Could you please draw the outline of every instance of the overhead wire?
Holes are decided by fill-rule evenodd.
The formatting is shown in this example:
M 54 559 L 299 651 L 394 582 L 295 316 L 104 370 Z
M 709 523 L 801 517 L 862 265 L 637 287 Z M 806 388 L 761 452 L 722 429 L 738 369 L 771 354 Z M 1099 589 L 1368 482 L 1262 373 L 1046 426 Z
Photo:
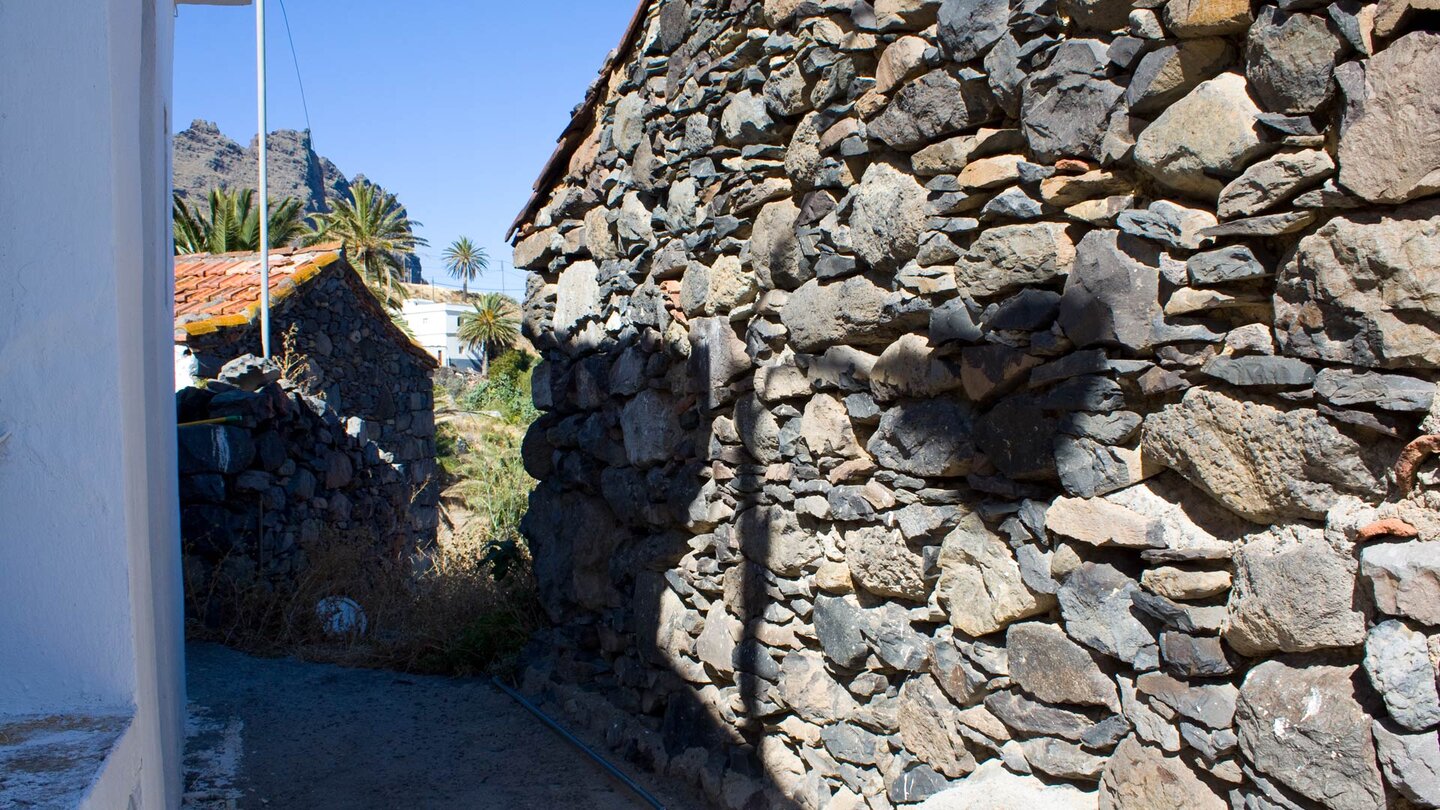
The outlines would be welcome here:
M 295 47 L 293 36 L 284 0 L 279 1 L 288 41 L 297 78 L 306 124 L 306 132 L 310 134 L 313 150 L 313 135 L 308 108 L 308 104 L 303 77 L 298 59 L 298 52 Z

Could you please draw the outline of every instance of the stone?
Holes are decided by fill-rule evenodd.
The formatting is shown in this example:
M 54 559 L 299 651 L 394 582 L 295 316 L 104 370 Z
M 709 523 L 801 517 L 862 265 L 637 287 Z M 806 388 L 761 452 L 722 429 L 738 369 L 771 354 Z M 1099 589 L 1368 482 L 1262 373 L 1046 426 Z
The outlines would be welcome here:
M 1219 677 L 1231 674 L 1235 670 L 1229 661 L 1220 639 L 1212 636 L 1196 636 L 1176 631 L 1167 630 L 1160 633 L 1159 648 L 1161 662 L 1166 670 L 1187 677 Z
M 743 624 L 727 611 L 724 604 L 717 601 L 711 605 L 705 617 L 704 626 L 696 642 L 696 654 L 700 660 L 726 676 L 733 676 L 735 668 L 733 659 L 743 630 Z
M 821 653 L 812 650 L 803 649 L 787 652 L 781 661 L 780 695 L 787 706 L 804 720 L 822 725 L 853 716 L 859 708 L 854 699 L 827 671 Z
M 1006 646 L 1009 656 L 1011 677 L 1017 685 L 1031 695 L 1046 702 L 1102 706 L 1120 712 L 1119 696 L 1114 683 L 1100 668 L 1090 652 L 1066 637 L 1065 633 L 1054 625 L 1036 622 L 1026 622 L 1009 626 L 1006 636 Z
M 1132 736 L 1121 742 L 1109 759 L 1100 780 L 1099 807 L 1117 810 L 1149 810 L 1153 808 L 1201 808 L 1205 810 L 1228 810 L 1230 805 L 1201 780 L 1183 760 L 1142 744 Z
M 1017 129 L 981 129 L 976 134 L 953 137 L 928 146 L 911 155 L 911 165 L 914 172 L 920 175 L 929 176 L 958 173 L 967 166 L 971 158 L 1013 150 L 1023 145 L 1023 137 Z
M 1378 759 L 1387 782 L 1401 795 L 1422 807 L 1440 807 L 1440 735 L 1433 731 L 1417 734 L 1398 733 L 1387 728 L 1382 721 L 1376 720 L 1372 726 Z
M 905 85 L 879 116 L 869 123 L 868 132 L 870 136 L 897 150 L 915 151 L 944 137 L 989 122 L 997 117 L 998 108 L 985 80 L 981 78 L 959 78 L 947 69 L 936 69 Z
M 1131 189 L 1132 183 L 1127 177 L 1107 171 L 1095 170 L 1078 175 L 1055 175 L 1041 181 L 1039 187 L 1042 200 L 1047 204 L 1058 207 L 1068 207 L 1088 199 L 1123 193 Z
M 953 477 L 966 475 L 973 467 L 977 453 L 968 431 L 973 417 L 970 408 L 963 402 L 944 398 L 897 404 L 886 410 L 866 448 L 881 467 L 917 476 Z
M 1234 50 L 1223 38 L 1202 38 L 1178 41 L 1145 54 L 1135 68 L 1133 77 L 1127 88 L 1125 99 L 1133 114 L 1142 116 L 1157 113 L 1183 97 L 1201 83 L 1219 74 L 1234 58 Z
M 1079 742 L 1098 726 L 1087 714 L 1051 706 L 1026 698 L 1013 689 L 990 693 L 984 700 L 984 706 L 1010 730 L 1023 737 L 1046 736 Z
M 1435 384 L 1419 378 L 1402 375 L 1362 372 L 1343 369 L 1326 368 L 1320 371 L 1315 381 L 1315 389 L 1317 394 L 1336 406 L 1370 405 L 1386 410 L 1404 412 L 1429 413 L 1434 400 Z
M 1232 220 L 1215 226 L 1202 229 L 1198 235 L 1203 239 L 1222 240 L 1232 238 L 1248 238 L 1281 236 L 1300 232 L 1309 227 L 1318 217 L 1318 212 L 1301 210 L 1262 215 Z
M 1419 31 L 1408 33 L 1368 60 L 1344 65 L 1336 74 L 1346 101 L 1341 122 L 1338 155 L 1340 185 L 1371 203 L 1400 203 L 1440 191 L 1440 91 L 1440 34 Z
M 1045 512 L 1045 529 L 1056 536 L 1097 546 L 1116 546 L 1126 548 L 1141 549 L 1165 546 L 1164 526 L 1158 519 L 1142 515 L 1126 507 L 1102 498 L 1080 498 L 1062 497 L 1055 500 Z
M 1323 16 L 1302 13 L 1288 14 L 1273 7 L 1264 7 L 1249 31 L 1246 42 L 1246 74 L 1254 95 L 1263 107 L 1272 112 L 1298 114 L 1313 113 L 1328 102 L 1332 94 L 1334 66 L 1348 49 L 1344 41 L 1331 30 Z
M 1074 266 L 1067 278 L 1060 308 L 1059 323 L 1067 336 L 1079 347 L 1116 343 L 1133 350 L 1144 350 L 1153 343 L 1157 324 L 1162 316 L 1159 301 L 1159 252 L 1148 243 L 1113 231 L 1098 230 L 1088 233 L 1076 248 Z
M 907 319 L 886 311 L 887 292 L 864 276 L 852 276 L 839 281 L 822 285 L 812 278 L 791 294 L 781 313 L 781 320 L 788 331 L 792 348 L 799 352 L 817 352 L 841 343 L 866 346 L 887 345 L 906 331 Z
M 767 203 L 755 218 L 750 244 L 750 259 L 761 286 L 767 289 L 794 289 L 807 280 L 807 267 L 803 264 L 799 243 L 794 232 L 800 211 L 791 199 Z
M 1222 594 L 1232 587 L 1232 576 L 1229 571 L 1219 570 L 1188 570 L 1167 566 L 1148 569 L 1142 573 L 1141 582 L 1142 586 L 1153 593 L 1174 600 L 1199 600 Z
M 1255 255 L 1248 246 L 1236 245 L 1194 254 L 1186 262 L 1186 269 L 1192 284 L 1204 286 L 1264 278 L 1274 274 Z
M 943 0 L 938 13 L 938 38 L 943 49 L 952 60 L 963 63 L 977 58 L 1006 32 L 1010 11 L 1009 4 L 1003 0 Z
M 1376 497 L 1381 494 L 1381 482 L 1365 462 L 1368 452 L 1315 411 L 1307 409 L 1282 410 L 1257 402 L 1247 402 L 1215 390 L 1193 387 L 1178 404 L 1170 405 L 1147 416 L 1142 429 L 1141 451 L 1150 459 L 1173 470 L 1237 514 L 1258 523 L 1282 522 L 1287 518 L 1320 519 L 1343 494 Z
M 846 668 L 855 668 L 863 664 L 870 651 L 862 633 L 862 628 L 866 621 L 864 610 L 854 596 L 836 596 L 820 595 L 815 598 L 812 618 L 816 633 L 825 655 L 837 665 Z
M 862 588 L 872 594 L 915 602 L 924 602 L 930 590 L 924 576 L 925 564 L 923 556 L 910 548 L 904 537 L 898 530 L 875 526 L 866 526 L 845 532 L 847 563 L 854 581 Z
M 1026 373 L 1041 362 L 1038 358 L 999 344 L 989 344 L 962 348 L 960 355 L 960 377 L 965 396 L 973 402 L 982 403 L 1009 392 L 1025 379 Z
M 1304 361 L 1295 358 L 1255 355 L 1239 357 L 1216 357 L 1209 361 L 1201 370 L 1204 374 L 1239 387 L 1268 386 L 1309 386 L 1316 380 L 1315 368 Z
M 1249 671 L 1241 687 L 1236 715 L 1240 748 L 1246 759 L 1258 772 L 1310 800 L 1334 810 L 1372 810 L 1386 805 L 1372 738 L 1371 720 L 1354 695 L 1355 667 L 1316 665 L 1300 667 L 1281 661 L 1265 661 Z
M 1318 186 L 1334 172 L 1334 163 L 1328 152 L 1321 150 L 1306 150 L 1301 152 L 1284 153 L 1254 164 L 1222 189 L 1218 201 L 1218 215 L 1223 219 L 1254 215 L 1289 200 L 1302 191 Z
M 927 674 L 918 674 L 906 680 L 899 692 L 899 736 L 904 748 L 949 778 L 958 778 L 975 770 L 976 762 L 966 746 L 957 708 L 946 696 L 932 677 Z
M 1060 158 L 1099 158 L 1112 113 L 1125 91 L 1121 86 L 1107 79 L 1108 58 L 1104 44 L 1098 40 L 1063 40 L 1047 65 L 1026 79 L 1022 97 L 1021 126 L 1030 147 L 1040 160 L 1050 162 Z
M 916 810 L 1013 810 L 1017 808 L 1044 808 L 1048 810 L 1097 810 L 1095 794 L 1067 784 L 1049 784 L 1033 776 L 1015 774 L 1009 771 L 996 759 L 982 764 L 961 782 L 932 796 L 918 806 Z
M 693 378 L 698 381 L 706 406 L 713 409 L 727 403 L 731 395 L 727 388 L 730 383 L 751 369 L 751 361 L 744 342 L 736 335 L 727 316 L 706 317 L 692 320 L 689 334 L 690 352 L 688 367 Z
M 621 431 L 624 438 L 626 458 L 633 465 L 642 467 L 665 462 L 670 459 L 683 434 L 675 404 L 672 398 L 654 389 L 646 389 L 625 405 L 620 414 Z
M 1106 763 L 1106 758 L 1084 751 L 1079 745 L 1061 740 L 1043 738 L 1023 741 L 1021 745 L 1027 764 L 1035 771 L 1057 778 L 1088 782 L 1097 781 Z
M 1250 538 L 1236 553 L 1234 582 L 1224 636 L 1227 643 L 1243 655 L 1256 656 L 1269 652 L 1302 652 L 1359 645 L 1365 638 L 1364 615 L 1352 607 L 1356 566 L 1354 560 L 1333 548 L 1320 530 L 1301 526 L 1280 526 Z
M 898 87 L 906 80 L 917 74 L 924 66 L 924 54 L 929 45 L 924 38 L 916 36 L 905 36 L 894 41 L 882 52 L 876 68 L 874 91 L 881 93 L 888 93 Z
M 1437 282 L 1423 269 L 1440 263 L 1440 204 L 1422 203 L 1381 214 L 1356 213 L 1337 216 L 1303 239 L 1281 267 L 1275 295 L 1275 328 L 1283 354 L 1373 368 L 1440 368 L 1440 335 L 1434 325 L 1440 317 L 1440 306 L 1430 291 Z
M 777 128 L 768 111 L 764 96 L 747 90 L 732 95 L 720 118 L 720 131 L 726 142 L 737 146 L 766 143 Z
M 1397 620 L 1392 619 L 1377 624 L 1369 633 L 1365 641 L 1364 667 L 1371 683 L 1383 699 L 1390 718 L 1401 728 L 1417 732 L 1431 729 L 1440 724 L 1440 694 L 1437 690 L 1435 664 L 1431 661 L 1428 638 Z
M 842 458 L 859 458 L 863 452 L 858 442 L 843 401 L 832 394 L 816 394 L 806 405 L 800 421 L 800 437 L 815 457 L 831 456 Z
M 1186 38 L 1244 33 L 1253 21 L 1249 4 L 1244 0 L 1171 0 L 1163 6 L 1163 19 L 1167 30 L 1177 37 Z
M 1156 635 L 1138 618 L 1132 608 L 1131 594 L 1140 590 L 1138 584 L 1110 564 L 1084 562 L 1065 578 L 1057 595 L 1066 631 L 1070 637 L 1094 650 L 1130 664 L 1138 669 L 1153 669 L 1159 661 Z
M 925 217 L 926 191 L 913 177 L 886 163 L 874 163 L 866 171 L 854 197 L 854 208 L 850 218 L 851 237 L 857 255 L 874 269 L 892 271 L 914 257 L 918 248 L 920 230 Z
M 241 428 L 228 425 L 194 425 L 178 431 L 178 462 L 180 475 L 220 473 L 232 476 L 248 468 L 256 457 L 256 445 L 251 433 Z M 346 458 L 344 481 L 334 481 L 341 476 L 327 476 L 327 487 L 343 486 L 349 479 L 349 464 Z
M 1214 200 L 1225 185 L 1213 175 L 1236 175 L 1267 149 L 1260 136 L 1258 123 L 1259 109 L 1246 93 L 1246 82 L 1243 76 L 1230 71 L 1204 82 L 1167 109 L 1141 133 L 1135 144 L 1134 156 L 1135 164 L 1167 188 L 1204 199 Z M 1173 8 L 1190 5 L 1223 6 L 1230 0 L 1174 0 L 1166 5 L 1167 17 Z M 1241 2 L 1247 13 L 1249 2 Z
M 956 262 L 955 273 L 956 286 L 963 294 L 975 297 L 986 297 L 1033 285 L 1042 285 L 1063 277 L 1069 270 L 1076 257 L 1076 249 L 1063 223 L 1037 222 L 994 227 L 984 230 Z
M 961 374 L 951 361 L 937 354 L 923 335 L 917 333 L 902 336 L 883 351 L 871 372 L 871 390 L 876 401 L 887 402 L 903 397 L 922 398 L 933 397 L 961 387 Z
M 1162 704 L 1185 718 L 1212 729 L 1227 729 L 1232 726 L 1238 697 L 1238 689 L 1231 683 L 1190 683 L 1159 672 L 1141 674 L 1136 681 L 1136 687 L 1140 693 Z
M 737 544 L 742 554 L 779 575 L 790 577 L 797 576 L 820 556 L 822 551 L 819 540 L 812 532 L 804 530 L 793 513 L 779 506 L 756 506 L 738 514 L 735 523 Z
M 970 636 L 983 636 L 1001 630 L 1012 622 L 1048 611 L 1055 604 L 1052 596 L 1032 592 L 1023 582 L 1019 566 L 1005 542 L 987 528 L 977 515 L 969 514 L 943 540 L 938 559 L 941 575 L 937 587 L 940 603 L 947 611 L 951 625 Z
M 915 630 L 912 626 L 907 608 L 893 602 L 889 602 L 869 611 L 870 619 L 862 629 L 865 637 L 878 659 L 887 667 L 902 672 L 918 672 L 927 669 L 930 640 Z
M 1369 584 L 1376 608 L 1380 613 L 1412 619 L 1431 626 L 1440 626 L 1440 542 L 1412 542 L 1367 546 L 1360 554 L 1360 571 Z
M 741 398 L 735 407 L 735 425 L 744 448 L 760 463 L 775 463 L 780 461 L 780 426 L 774 414 L 765 408 L 758 398 L 752 395 Z
M 557 337 L 563 341 L 576 335 L 582 321 L 600 309 L 600 298 L 598 278 L 599 269 L 592 261 L 577 261 L 561 272 L 557 286 L 555 310 L 552 323 Z

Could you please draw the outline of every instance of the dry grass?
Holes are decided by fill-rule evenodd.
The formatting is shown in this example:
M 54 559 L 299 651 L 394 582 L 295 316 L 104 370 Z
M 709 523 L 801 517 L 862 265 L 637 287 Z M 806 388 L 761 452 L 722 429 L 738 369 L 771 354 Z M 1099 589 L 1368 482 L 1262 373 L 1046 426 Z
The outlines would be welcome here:
M 294 655 L 305 659 L 421 672 L 465 675 L 506 670 L 540 619 L 529 552 L 517 529 L 534 482 L 523 472 L 518 451 L 524 428 L 481 416 L 457 415 L 444 417 L 437 436 L 443 477 L 442 524 L 435 548 L 419 559 L 383 556 L 376 550 L 391 547 L 383 539 L 361 531 L 344 534 L 332 532 L 301 550 L 300 574 L 281 588 L 258 576 L 253 559 L 234 555 L 215 564 L 212 576 L 195 563 L 188 564 L 186 588 L 191 637 L 215 641 L 263 655 Z M 325 628 L 315 606 L 326 597 L 346 597 L 359 604 L 366 617 L 366 631 L 337 636 Z

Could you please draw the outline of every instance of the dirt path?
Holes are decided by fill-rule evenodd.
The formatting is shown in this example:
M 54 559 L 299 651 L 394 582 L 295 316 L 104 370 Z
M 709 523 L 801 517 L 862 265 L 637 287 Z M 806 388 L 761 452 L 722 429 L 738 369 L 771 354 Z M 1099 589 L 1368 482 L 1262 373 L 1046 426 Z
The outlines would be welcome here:
M 505 810 L 547 810 L 567 807 L 620 810 L 648 807 L 486 680 L 438 678 L 300 662 L 292 659 L 258 659 L 215 645 L 191 645 L 186 656 L 190 707 L 187 728 L 185 807 L 203 810 L 238 808 L 294 808 L 301 810 L 388 808 L 501 808 Z M 675 810 L 691 806 L 628 769 L 627 773 Z

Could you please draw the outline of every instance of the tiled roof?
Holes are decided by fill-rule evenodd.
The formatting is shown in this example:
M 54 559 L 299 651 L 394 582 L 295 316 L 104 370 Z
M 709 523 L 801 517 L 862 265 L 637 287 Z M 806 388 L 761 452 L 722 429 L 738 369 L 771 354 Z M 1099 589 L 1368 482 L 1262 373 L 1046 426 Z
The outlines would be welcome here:
M 222 254 L 189 254 L 175 257 L 175 341 L 183 344 L 191 338 L 215 333 L 230 327 L 242 327 L 251 324 L 259 314 L 261 258 L 258 252 L 235 252 Z M 270 274 L 271 306 L 275 307 L 306 283 L 339 261 L 346 281 L 351 285 L 363 307 L 367 307 L 403 350 L 433 367 L 435 359 L 395 325 L 390 315 L 344 258 L 339 243 L 302 248 L 281 248 L 270 251 Z
M 176 256 L 175 261 L 175 312 L 177 325 L 193 333 L 207 325 L 215 327 L 248 323 L 257 311 L 260 295 L 261 258 L 258 252 L 236 252 L 221 254 L 195 254 Z M 270 286 L 272 303 L 317 274 L 322 269 L 340 258 L 340 249 L 337 244 L 303 248 L 284 248 L 270 251 Z

